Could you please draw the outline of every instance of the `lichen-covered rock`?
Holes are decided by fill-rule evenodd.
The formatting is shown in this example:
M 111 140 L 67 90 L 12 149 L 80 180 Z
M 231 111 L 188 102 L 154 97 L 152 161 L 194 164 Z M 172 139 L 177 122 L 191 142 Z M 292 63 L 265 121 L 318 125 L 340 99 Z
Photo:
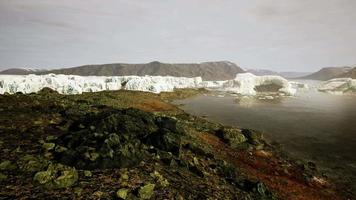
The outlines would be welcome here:
M 87 177 L 92 177 L 92 172 L 88 170 L 85 170 L 84 172 L 84 176 Z
M 26 155 L 22 157 L 21 157 L 18 163 L 20 169 L 27 172 L 35 172 L 40 171 L 47 167 L 49 163 L 49 161 L 41 157 L 37 156 L 37 157 L 30 155 Z
M 47 169 L 46 171 L 41 171 L 36 173 L 33 178 L 34 182 L 47 188 L 53 189 L 66 188 L 72 186 L 78 179 L 78 175 L 77 171 L 73 168 L 59 164 L 50 164 Z
M 161 175 L 158 171 L 155 171 L 151 173 L 150 176 L 156 179 L 156 181 L 161 185 L 159 186 L 165 187 L 169 186 L 169 184 L 168 180 Z
M 263 134 L 254 130 L 248 129 L 242 129 L 241 132 L 247 139 L 249 143 L 256 145 L 259 145 L 263 143 Z
M 243 180 L 239 183 L 239 187 L 244 190 L 249 192 L 251 196 L 253 199 L 270 200 L 275 200 L 277 199 L 266 187 L 262 182 L 257 181 L 253 181 L 246 179 L 244 180 Z
M 128 192 L 129 190 L 125 188 L 123 188 L 119 189 L 116 193 L 116 196 L 121 199 L 126 199 L 128 194 Z
M 142 199 L 149 199 L 153 196 L 154 192 L 155 184 L 148 183 L 150 184 L 147 184 L 143 186 L 139 189 L 139 197 Z
M 217 131 L 218 138 L 219 136 L 223 141 L 227 143 L 233 148 L 237 148 L 243 143 L 247 141 L 247 139 L 240 129 L 232 128 L 224 128 Z
M 46 150 L 47 151 L 49 151 L 55 148 L 55 144 L 53 143 L 43 143 L 42 148 Z
M 8 160 L 4 160 L 6 161 L 2 161 L 0 164 L 0 171 L 9 171 L 13 170 L 17 168 L 16 164 L 15 164 Z
M 181 140 L 180 138 L 181 136 L 175 133 L 173 133 L 166 129 L 160 129 L 160 130 L 148 136 L 148 138 L 147 143 L 161 150 L 163 150 L 171 153 L 177 156 L 179 155 L 181 146 Z

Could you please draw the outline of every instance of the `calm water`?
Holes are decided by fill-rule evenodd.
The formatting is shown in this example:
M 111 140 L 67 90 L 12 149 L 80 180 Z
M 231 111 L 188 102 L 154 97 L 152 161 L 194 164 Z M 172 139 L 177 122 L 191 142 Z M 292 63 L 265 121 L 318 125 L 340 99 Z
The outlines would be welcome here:
M 178 104 L 182 104 L 181 108 L 189 113 L 200 116 L 206 116 L 209 120 L 222 123 L 223 124 L 255 129 L 261 131 L 269 140 L 278 142 L 283 145 L 288 152 L 298 158 L 314 161 L 326 172 L 331 176 L 340 180 L 351 184 L 350 189 L 356 191 L 356 96 L 338 96 L 321 93 L 313 89 L 306 92 L 299 93 L 296 97 L 270 101 L 262 100 L 244 99 L 239 102 L 236 101 L 236 97 L 227 96 L 223 97 L 211 96 L 201 96 L 174 102 Z M 318 82 L 310 82 L 313 86 Z

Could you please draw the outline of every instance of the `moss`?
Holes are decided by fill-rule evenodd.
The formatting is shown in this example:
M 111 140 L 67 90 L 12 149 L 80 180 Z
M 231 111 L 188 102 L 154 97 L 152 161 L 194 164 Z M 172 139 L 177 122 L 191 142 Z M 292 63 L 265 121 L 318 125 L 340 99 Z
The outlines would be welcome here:
M 224 128 L 219 130 L 218 130 L 217 134 L 223 141 L 227 143 L 233 148 L 239 148 L 239 146 L 243 143 L 247 141 L 247 139 L 244 134 L 243 135 L 240 129 L 232 128 Z
M 129 190 L 125 188 L 123 188 L 119 189 L 116 193 L 116 196 L 121 199 L 126 199 L 128 194 L 128 192 Z
M 8 176 L 2 173 L 0 173 L 0 182 L 5 181 L 8 177 Z
M 154 192 L 155 184 L 148 183 L 148 185 L 147 183 L 144 187 L 143 185 L 139 190 L 139 197 L 142 199 L 149 199 L 153 196 Z
M 2 161 L 0 164 L 0 171 L 9 171 L 13 170 L 17 168 L 16 164 L 15 164 L 8 160 L 4 160 L 6 161 Z
M 92 172 L 88 170 L 85 170 L 84 172 L 84 176 L 87 177 L 92 177 Z
M 39 156 L 36 157 L 31 155 L 26 155 L 22 157 L 21 157 L 18 163 L 21 170 L 28 172 L 33 172 L 40 171 L 47 167 L 49 163 L 49 161 Z
M 78 175 L 77 171 L 73 168 L 59 164 L 50 164 L 47 169 L 46 171 L 41 171 L 36 173 L 33 178 L 34 182 L 47 188 L 52 189 L 66 188 L 72 186 L 78 179 Z
M 43 150 L 44 149 L 47 151 L 49 151 L 55 148 L 55 144 L 53 143 L 43 143 L 42 148 L 43 146 Z

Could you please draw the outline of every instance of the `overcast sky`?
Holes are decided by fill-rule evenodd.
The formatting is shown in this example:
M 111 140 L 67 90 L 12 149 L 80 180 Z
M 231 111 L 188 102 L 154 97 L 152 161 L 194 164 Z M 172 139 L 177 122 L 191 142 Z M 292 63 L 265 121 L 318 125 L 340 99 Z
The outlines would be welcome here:
M 48 68 L 70 67 L 87 64 L 120 62 L 141 63 L 156 60 L 164 62 L 196 62 L 226 60 L 234 62 L 245 68 L 265 68 L 280 71 L 314 71 L 322 67 L 331 66 L 356 65 L 356 0 L 350 0 L 84 0 L 0 0 L 0 69 L 15 67 Z

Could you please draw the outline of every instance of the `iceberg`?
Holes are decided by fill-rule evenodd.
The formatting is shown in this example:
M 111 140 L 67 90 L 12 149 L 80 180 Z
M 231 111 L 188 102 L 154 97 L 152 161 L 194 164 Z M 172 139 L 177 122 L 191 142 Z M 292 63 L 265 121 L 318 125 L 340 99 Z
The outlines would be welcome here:
M 220 84 L 223 86 L 219 89 L 226 91 L 236 93 L 243 95 L 256 95 L 258 91 L 257 92 L 257 87 L 262 86 L 274 85 L 279 86 L 278 92 L 288 95 L 294 95 L 297 91 L 289 81 L 279 76 L 273 75 L 257 76 L 250 73 L 242 73 L 236 75 L 235 79 L 226 81 Z
M 80 94 L 84 92 L 95 92 L 107 90 L 133 90 L 157 93 L 164 92 L 170 92 L 175 89 L 184 88 L 204 88 L 213 90 L 226 91 L 244 95 L 254 95 L 258 92 L 255 87 L 272 84 L 279 86 L 278 92 L 288 95 L 295 95 L 296 89 L 293 85 L 285 79 L 279 76 L 258 76 L 248 73 L 244 73 L 242 74 L 237 74 L 234 80 L 218 81 L 203 81 L 201 77 L 195 77 L 191 78 L 183 77 L 161 76 L 84 76 L 55 74 L 37 75 L 0 75 L 0 94 L 8 93 L 13 94 L 19 92 L 26 94 L 31 93 L 35 93 L 45 88 L 50 88 L 62 94 Z
M 356 92 L 356 79 L 348 78 L 335 78 L 337 79 L 333 79 L 323 82 L 318 88 L 319 91 L 328 93 L 333 94 L 343 94 L 351 92 Z

